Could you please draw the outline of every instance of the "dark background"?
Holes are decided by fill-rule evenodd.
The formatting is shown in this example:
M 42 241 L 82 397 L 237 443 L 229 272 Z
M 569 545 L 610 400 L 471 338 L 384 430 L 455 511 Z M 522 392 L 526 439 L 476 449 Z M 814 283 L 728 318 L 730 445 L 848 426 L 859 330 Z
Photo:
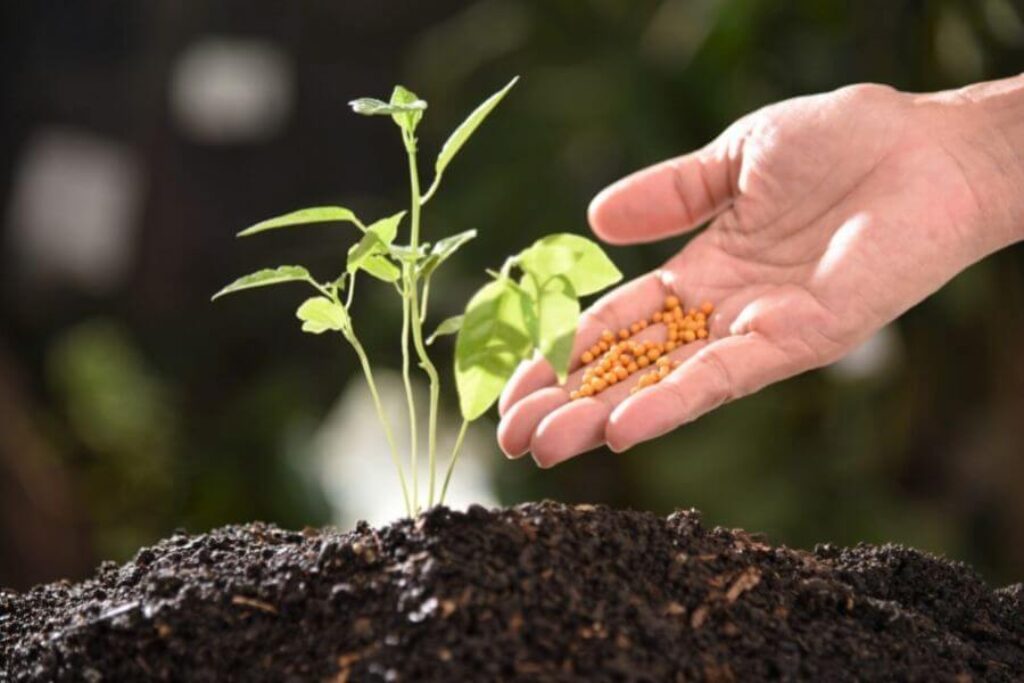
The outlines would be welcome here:
M 703 144 L 735 118 L 766 103 L 866 80 L 924 92 L 1014 74 L 1024 65 L 1024 8 L 1015 0 L 866 0 L 842 2 L 754 0 L 192 1 L 4 2 L 0 102 L 0 584 L 18 586 L 85 574 L 100 559 L 123 559 L 179 525 L 194 530 L 260 518 L 295 527 L 353 520 L 365 512 L 344 493 L 366 486 L 398 512 L 397 484 L 356 474 L 337 479 L 314 465 L 318 430 L 356 371 L 355 359 L 338 341 L 301 335 L 292 312 L 302 293 L 282 288 L 210 305 L 209 294 L 240 273 L 279 263 L 302 262 L 324 277 L 337 272 L 353 235 L 335 227 L 312 227 L 236 243 L 232 234 L 251 222 L 303 206 L 340 202 L 369 217 L 396 212 L 406 198 L 404 158 L 394 125 L 351 115 L 345 102 L 364 94 L 384 97 L 401 81 L 431 103 L 420 132 L 425 168 L 448 132 L 477 102 L 518 73 L 522 81 L 451 166 L 441 192 L 425 215 L 427 238 L 476 226 L 481 233 L 436 281 L 434 318 L 457 312 L 490 268 L 544 233 L 585 230 L 585 206 L 601 187 L 632 170 Z M 527 461 L 506 463 L 491 439 L 492 424 L 478 424 L 472 462 L 487 472 L 485 498 L 507 503 L 546 497 L 651 509 L 700 508 L 710 523 L 743 526 L 791 544 L 901 541 L 972 562 L 995 583 L 1024 578 L 1024 254 L 1018 246 L 986 260 L 906 315 L 849 362 L 783 383 L 620 457 L 600 451 L 544 473 Z M 362 286 L 355 316 L 364 341 L 379 366 L 397 367 L 397 304 L 392 291 Z M 682 244 L 673 242 L 610 252 L 629 277 L 656 266 Z M 450 378 L 450 344 L 433 352 Z M 346 400 L 368 404 L 364 390 L 353 384 Z M 456 410 L 449 381 L 446 412 Z M 344 429 L 331 448 L 346 449 Z

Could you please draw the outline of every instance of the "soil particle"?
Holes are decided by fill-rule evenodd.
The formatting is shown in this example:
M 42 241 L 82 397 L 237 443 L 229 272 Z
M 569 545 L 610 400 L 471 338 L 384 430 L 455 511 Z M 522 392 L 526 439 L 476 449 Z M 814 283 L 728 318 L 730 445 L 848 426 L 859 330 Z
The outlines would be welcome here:
M 82 584 L 60 582 L 21 593 L 0 589 L 0 681 L 132 681 L 136 680 L 243 681 L 722 681 L 795 680 L 1024 681 L 1024 588 L 1020 585 L 992 591 L 968 567 L 897 546 L 841 548 L 824 545 L 809 553 L 775 546 L 745 532 L 705 528 L 692 510 L 661 518 L 644 513 L 544 503 L 493 511 L 475 507 L 462 514 L 442 508 L 377 530 L 363 523 L 347 534 L 331 529 L 291 532 L 262 524 L 228 527 L 195 537 L 178 532 L 120 567 L 107 562 Z

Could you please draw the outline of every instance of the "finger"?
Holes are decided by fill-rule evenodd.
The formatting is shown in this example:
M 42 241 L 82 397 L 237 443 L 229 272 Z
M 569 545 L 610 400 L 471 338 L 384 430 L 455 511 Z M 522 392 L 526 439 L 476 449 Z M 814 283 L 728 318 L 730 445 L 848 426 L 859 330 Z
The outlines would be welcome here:
M 602 445 L 605 441 L 607 422 L 615 407 L 630 397 L 632 391 L 646 372 L 655 370 L 653 365 L 647 370 L 641 370 L 623 381 L 609 387 L 595 396 L 576 400 L 555 410 L 542 418 L 536 426 L 530 441 L 530 449 L 537 464 L 542 467 L 548 468 Z M 667 356 L 672 360 L 683 362 L 702 348 L 706 342 L 696 342 L 676 349 Z M 532 397 L 523 401 L 524 404 L 534 401 Z
M 612 411 L 612 406 L 605 400 L 589 398 L 570 402 L 555 411 L 543 419 L 531 437 L 530 450 L 537 465 L 543 468 L 550 468 L 576 455 L 595 449 L 604 443 L 606 422 Z M 566 424 L 572 424 L 572 429 L 564 429 Z
M 752 332 L 717 340 L 703 348 L 658 384 L 629 398 L 616 408 L 609 418 L 605 436 L 610 447 L 618 453 L 641 442 L 661 435 L 695 419 L 726 402 L 752 393 L 767 385 L 811 368 L 813 363 L 780 348 L 758 333 Z
M 554 386 L 535 391 L 527 400 L 519 401 L 503 416 L 498 429 L 498 443 L 508 458 L 518 458 L 529 450 L 531 438 L 537 426 L 543 418 L 563 405 L 569 402 L 569 395 L 564 387 Z
M 617 334 L 620 329 L 627 329 L 640 318 L 646 318 L 655 311 L 660 309 L 667 295 L 674 293 L 674 279 L 672 288 L 666 284 L 670 279 L 666 271 L 658 270 L 633 280 L 602 297 L 581 316 L 577 331 L 571 356 L 573 363 L 571 370 L 579 369 L 581 355 L 600 340 L 601 335 L 606 329 Z M 537 390 L 555 384 L 556 378 L 553 368 L 543 357 L 538 356 L 519 366 L 507 384 L 499 401 L 499 415 L 504 416 L 514 404 Z
M 616 182 L 599 193 L 590 204 L 588 215 L 592 229 L 604 241 L 614 244 L 623 244 L 653 241 L 693 229 L 726 207 L 735 195 L 735 179 L 742 139 L 725 134 L 699 151 L 646 168 Z

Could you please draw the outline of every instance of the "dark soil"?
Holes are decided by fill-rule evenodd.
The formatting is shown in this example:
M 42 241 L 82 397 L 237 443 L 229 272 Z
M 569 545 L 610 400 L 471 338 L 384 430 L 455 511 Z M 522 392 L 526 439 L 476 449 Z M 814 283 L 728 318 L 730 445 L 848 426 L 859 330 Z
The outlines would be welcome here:
M 1024 680 L 1024 586 L 992 591 L 967 567 L 896 546 L 844 548 L 825 546 L 806 552 L 771 546 L 743 532 L 703 528 L 696 513 L 681 512 L 664 519 L 643 513 L 545 503 L 495 511 L 474 508 L 463 514 L 442 509 L 380 529 L 284 531 L 264 524 L 230 527 L 199 536 L 179 534 L 141 552 L 127 565 L 103 564 L 94 577 L 80 584 L 56 583 L 22 594 L 0 591 L 0 681 L 246 680 L 417 681 L 604 681 L 910 680 L 921 681 Z

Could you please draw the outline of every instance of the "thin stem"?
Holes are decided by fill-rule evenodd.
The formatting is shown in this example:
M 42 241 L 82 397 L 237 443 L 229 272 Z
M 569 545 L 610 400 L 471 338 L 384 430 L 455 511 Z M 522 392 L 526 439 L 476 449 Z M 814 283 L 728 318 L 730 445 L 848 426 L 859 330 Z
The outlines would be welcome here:
M 419 310 L 418 283 L 417 273 L 414 268 L 407 266 L 407 276 L 410 282 L 406 292 L 408 304 L 411 308 L 411 322 L 413 342 L 422 367 L 429 379 L 429 393 L 430 397 L 428 431 L 428 459 L 429 465 L 428 506 L 433 506 L 436 476 L 436 438 L 440 385 L 438 373 L 428 355 L 423 341 L 422 322 Z M 414 254 L 418 254 L 419 248 L 421 201 L 419 180 L 416 156 L 415 138 L 410 135 L 405 135 L 409 165 L 411 204 L 410 218 L 411 230 L 411 249 Z
M 351 330 L 346 336 L 359 358 L 362 369 L 375 406 L 378 418 L 383 428 L 389 447 L 392 459 L 399 476 L 406 513 L 411 516 L 414 512 L 411 505 L 403 467 L 402 467 L 390 423 L 382 406 L 370 364 L 364 348 Z
M 440 383 L 438 372 L 427 354 L 422 333 L 422 324 L 418 319 L 418 303 L 415 296 L 412 300 L 413 308 L 412 312 L 413 324 L 412 328 L 413 336 L 413 342 L 419 358 L 421 366 L 429 378 L 429 400 L 428 451 L 429 473 L 428 506 L 433 506 L 436 475 L 436 437 L 439 405 Z
M 415 402 L 410 373 L 410 360 L 409 345 L 411 308 L 408 293 L 403 293 L 403 321 L 401 341 L 402 357 L 402 372 L 407 404 L 410 439 L 410 457 L 412 484 L 413 516 L 419 512 L 418 494 L 417 433 L 417 426 Z M 404 266 L 407 270 L 409 266 Z
M 426 319 L 430 290 L 430 279 L 428 278 L 424 280 L 420 309 L 420 322 L 424 323 Z
M 356 279 L 354 272 L 350 279 L 349 284 L 349 289 L 346 300 L 345 307 L 346 309 L 350 309 L 353 301 L 355 289 Z
M 325 287 L 312 278 L 307 278 L 306 281 L 310 284 L 322 294 L 327 298 L 336 299 L 331 290 Z
M 421 198 L 419 202 L 421 206 L 429 202 L 438 189 L 441 179 L 441 174 L 437 172 L 429 189 Z
M 438 504 L 443 505 L 455 465 L 469 424 L 469 420 L 463 420 L 458 434 L 446 472 L 443 484 L 441 490 Z

